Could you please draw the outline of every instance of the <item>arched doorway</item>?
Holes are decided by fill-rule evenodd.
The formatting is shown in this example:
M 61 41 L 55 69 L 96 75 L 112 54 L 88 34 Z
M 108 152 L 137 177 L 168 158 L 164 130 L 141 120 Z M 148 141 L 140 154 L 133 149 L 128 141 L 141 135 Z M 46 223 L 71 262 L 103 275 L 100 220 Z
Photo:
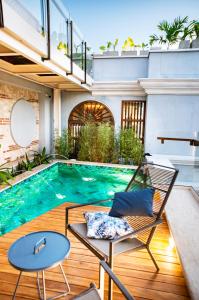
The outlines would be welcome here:
M 81 128 L 88 122 L 93 122 L 96 124 L 105 123 L 109 123 L 114 126 L 114 119 L 112 114 L 110 110 L 103 104 L 97 101 L 84 101 L 74 107 L 70 114 L 68 121 L 68 127 L 72 140 L 73 147 L 75 156 L 77 153 L 77 142 L 76 142 L 79 136 Z

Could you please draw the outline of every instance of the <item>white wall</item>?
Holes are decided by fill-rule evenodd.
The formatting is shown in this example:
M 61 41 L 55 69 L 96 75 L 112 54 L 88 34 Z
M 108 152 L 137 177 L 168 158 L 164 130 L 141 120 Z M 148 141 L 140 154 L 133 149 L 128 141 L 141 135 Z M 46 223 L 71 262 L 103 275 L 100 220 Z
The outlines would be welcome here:
M 149 58 L 148 77 L 151 78 L 199 78 L 199 50 L 195 51 L 180 51 L 176 52 L 172 51 L 171 52 L 161 51 L 163 52 L 150 53 Z
M 121 124 L 121 101 L 124 100 L 142 100 L 146 99 L 144 97 L 132 96 L 97 96 L 93 97 L 91 94 L 87 93 L 62 92 L 62 129 L 66 128 L 68 124 L 68 120 L 70 113 L 75 106 L 83 101 L 92 100 L 98 101 L 104 104 L 109 108 L 113 115 L 115 123 L 115 127 L 116 129 L 120 128 Z
M 196 138 L 198 137 L 193 135 L 199 132 L 199 96 L 173 95 L 149 95 L 147 98 L 147 117 L 146 121 L 145 142 L 145 148 L 146 152 L 150 152 L 152 154 L 163 154 L 189 156 L 195 156 L 195 147 L 191 147 L 188 142 L 181 142 L 167 141 L 163 144 L 156 138 L 159 136 L 167 137 L 190 138 Z
M 93 65 L 93 72 L 94 80 L 97 81 L 126 81 L 135 80 L 139 78 L 145 78 L 147 77 L 148 67 L 148 58 L 146 57 L 130 57 L 132 58 L 126 57 L 117 57 L 115 58 L 94 58 Z
M 49 153 L 53 152 L 52 151 L 52 141 L 53 133 L 52 135 L 53 122 L 52 103 L 52 96 L 49 96 L 44 94 L 40 94 L 39 97 L 39 103 L 40 123 L 40 133 L 39 131 L 40 149 L 41 149 L 44 147 L 46 147 L 46 151 Z

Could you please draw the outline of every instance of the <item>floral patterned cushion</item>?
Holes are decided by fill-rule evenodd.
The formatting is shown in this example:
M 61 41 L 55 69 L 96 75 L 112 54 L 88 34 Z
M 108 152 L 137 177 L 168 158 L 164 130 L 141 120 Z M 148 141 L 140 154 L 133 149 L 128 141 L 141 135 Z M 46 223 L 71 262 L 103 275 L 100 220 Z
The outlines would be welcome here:
M 87 223 L 87 237 L 91 238 L 100 239 L 113 239 L 133 232 L 133 231 L 132 227 L 128 224 L 128 222 L 123 219 L 119 218 L 111 217 L 108 214 L 108 212 L 85 212 L 84 215 L 85 218 Z

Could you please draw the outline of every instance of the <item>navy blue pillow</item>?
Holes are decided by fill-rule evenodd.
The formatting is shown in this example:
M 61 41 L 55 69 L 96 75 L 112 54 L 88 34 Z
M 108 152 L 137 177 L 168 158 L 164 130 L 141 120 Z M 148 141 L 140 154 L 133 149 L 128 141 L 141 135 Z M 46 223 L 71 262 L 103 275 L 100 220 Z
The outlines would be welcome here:
M 150 188 L 146 188 L 146 189 L 137 190 L 137 191 L 115 193 L 115 194 L 112 207 L 109 213 L 109 216 L 115 217 L 132 216 L 148 216 L 152 217 L 153 215 L 153 201 L 154 189 Z

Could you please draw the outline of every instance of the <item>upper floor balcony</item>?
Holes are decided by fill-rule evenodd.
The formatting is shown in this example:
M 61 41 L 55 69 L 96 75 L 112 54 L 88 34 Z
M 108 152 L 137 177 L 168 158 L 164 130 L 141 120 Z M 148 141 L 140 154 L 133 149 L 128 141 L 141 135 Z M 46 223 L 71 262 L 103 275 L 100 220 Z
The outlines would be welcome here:
M 52 87 L 69 90 L 81 90 L 85 89 L 89 90 L 92 83 L 91 73 L 92 69 L 91 49 L 88 46 L 77 26 L 71 17 L 69 12 L 60 0 L 0 0 L 0 68 L 32 80 Z

